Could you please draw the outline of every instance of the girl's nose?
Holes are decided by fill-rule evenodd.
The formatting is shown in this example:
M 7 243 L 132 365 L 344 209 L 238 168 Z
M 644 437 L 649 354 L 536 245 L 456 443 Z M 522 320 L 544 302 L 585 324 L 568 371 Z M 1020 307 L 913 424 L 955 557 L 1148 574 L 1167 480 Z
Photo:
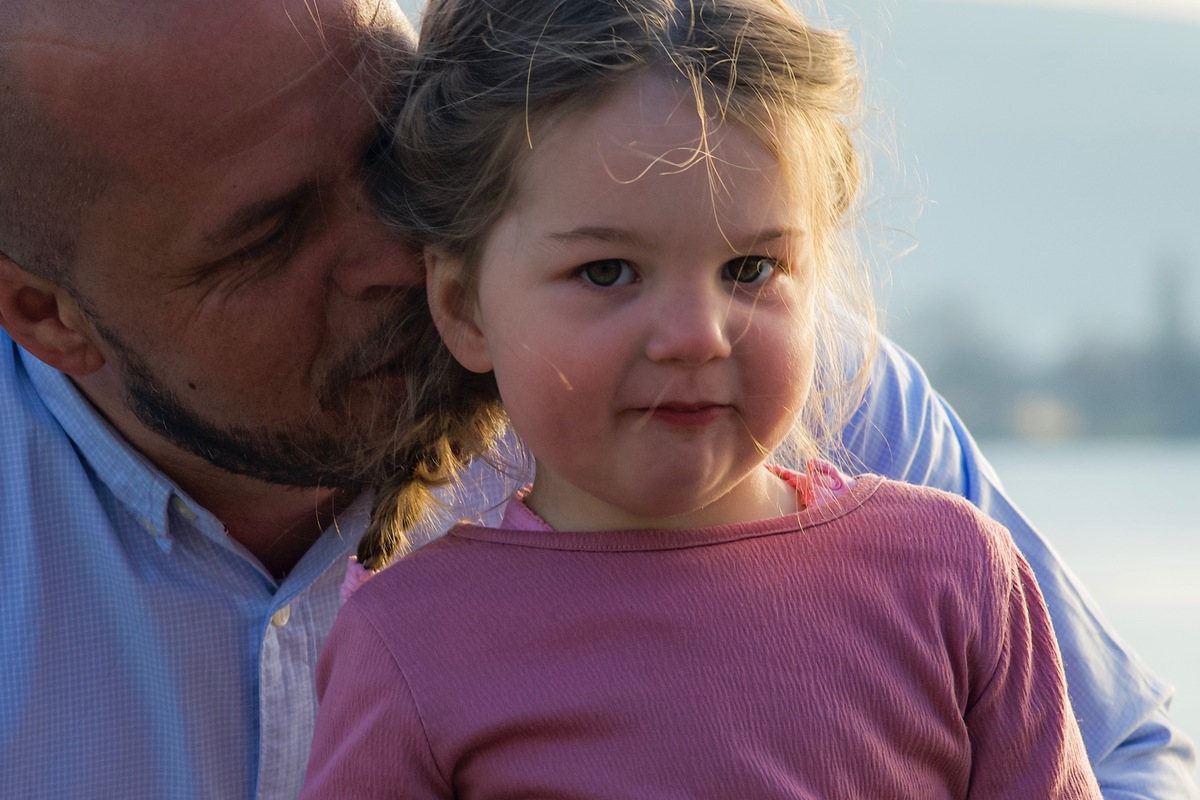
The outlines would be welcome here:
M 728 331 L 730 308 L 729 297 L 711 290 L 677 292 L 656 306 L 651 324 L 651 333 L 646 345 L 646 354 L 650 360 L 662 363 L 672 363 L 691 366 L 729 357 L 732 347 Z

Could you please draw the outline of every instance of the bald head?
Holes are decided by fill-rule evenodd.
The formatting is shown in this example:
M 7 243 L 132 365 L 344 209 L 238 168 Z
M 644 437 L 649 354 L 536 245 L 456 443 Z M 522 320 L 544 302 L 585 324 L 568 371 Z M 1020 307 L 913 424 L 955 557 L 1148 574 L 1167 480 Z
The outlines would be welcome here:
M 97 194 L 102 185 L 100 165 L 87 157 L 85 143 L 78 141 L 39 106 L 37 88 L 42 79 L 33 71 L 39 68 L 38 60 L 30 57 L 35 50 L 52 46 L 45 31 L 51 27 L 56 3 L 35 4 L 18 0 L 0 7 L 0 151 L 5 155 L 0 175 L 0 252 L 27 270 L 60 283 L 68 276 L 68 266 L 73 258 L 72 246 L 83 206 Z
M 0 253 L 28 271 L 67 285 L 76 257 L 76 243 L 89 210 L 113 180 L 152 182 L 188 147 L 200 158 L 205 148 L 222 153 L 235 131 L 223 131 L 225 97 L 241 111 L 256 105 L 269 115 L 274 100 L 287 91 L 259 66 L 286 49 L 312 60 L 314 72 L 322 62 L 335 61 L 351 80 L 366 69 L 383 69 L 384 60 L 370 66 L 363 52 L 383 43 L 395 53 L 407 47 L 406 24 L 390 0 L 327 0 L 113 0 L 97 2 L 74 0 L 5 0 L 0 7 L 0 187 Z M 330 39 L 342 40 L 336 49 L 328 45 Z

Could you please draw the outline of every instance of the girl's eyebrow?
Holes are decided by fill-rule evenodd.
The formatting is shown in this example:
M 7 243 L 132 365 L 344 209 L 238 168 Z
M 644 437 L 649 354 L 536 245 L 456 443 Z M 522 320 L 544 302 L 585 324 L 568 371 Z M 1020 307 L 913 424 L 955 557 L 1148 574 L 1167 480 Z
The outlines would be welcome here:
M 611 242 L 625 244 L 641 244 L 647 241 L 644 237 L 630 230 L 603 226 L 580 226 L 569 231 L 563 232 L 554 232 L 547 234 L 545 238 L 558 242 L 570 242 L 582 240 L 593 240 L 603 242 Z
M 787 227 L 789 228 L 770 229 L 752 232 L 742 237 L 738 240 L 732 240 L 736 243 L 755 244 L 753 243 L 773 242 L 781 239 L 803 235 L 803 231 L 797 228 Z
M 639 233 L 625 229 L 602 226 L 582 226 L 563 232 L 551 232 L 544 237 L 555 242 L 571 242 L 585 240 L 635 245 L 647 243 L 647 239 Z M 782 227 L 750 232 L 728 240 L 731 245 L 738 249 L 751 247 L 755 245 L 773 242 L 787 238 L 799 238 L 805 235 L 804 229 L 793 227 Z

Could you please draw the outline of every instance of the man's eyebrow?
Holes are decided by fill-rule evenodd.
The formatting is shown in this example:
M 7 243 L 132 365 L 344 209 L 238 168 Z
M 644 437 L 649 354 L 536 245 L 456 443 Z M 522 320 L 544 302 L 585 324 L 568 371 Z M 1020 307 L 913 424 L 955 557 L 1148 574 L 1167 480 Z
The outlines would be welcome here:
M 205 241 L 214 246 L 228 245 L 237 241 L 280 213 L 303 202 L 313 191 L 313 185 L 306 182 L 278 196 L 250 204 L 236 211 L 216 227 L 202 234 Z

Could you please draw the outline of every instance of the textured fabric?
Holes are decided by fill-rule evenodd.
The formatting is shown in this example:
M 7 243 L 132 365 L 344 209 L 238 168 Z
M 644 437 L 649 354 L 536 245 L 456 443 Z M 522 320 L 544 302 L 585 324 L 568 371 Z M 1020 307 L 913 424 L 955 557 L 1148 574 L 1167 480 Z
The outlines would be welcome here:
M 0 508 L 4 531 L 0 539 L 0 798 L 57 800 L 294 798 L 303 776 L 316 712 L 314 677 L 317 656 L 337 612 L 343 565 L 365 526 L 370 497 L 360 498 L 279 584 L 244 550 L 226 536 L 222 525 L 137 454 L 101 420 L 65 377 L 20 351 L 0 331 Z
M 299 783 L 309 746 L 315 695 L 308 681 L 336 610 L 343 565 L 362 526 L 362 506 L 351 509 L 279 586 L 237 545 L 227 540 L 218 521 L 182 494 L 105 425 L 65 378 L 22 352 L 0 331 L 0 583 L 0 798 L 221 798 L 289 797 Z M 847 431 L 847 447 L 859 459 L 848 471 L 874 471 L 963 493 L 1007 526 L 1037 574 L 1064 654 L 1070 692 L 1107 799 L 1200 797 L 1193 781 L 1194 751 L 1164 713 L 1171 694 L 1117 640 L 1047 544 L 1013 508 L 962 426 L 903 352 L 885 345 L 871 387 L 872 399 Z M 517 474 L 508 482 L 479 469 L 450 518 L 494 508 L 529 476 Z M 269 620 L 288 605 L 288 623 L 277 629 Z
M 1011 798 L 1015 800 L 1100 797 L 1066 695 L 1050 624 L 1031 573 L 1004 530 L 959 498 L 864 476 L 847 496 L 777 520 L 696 530 L 557 532 L 531 521 L 531 530 L 461 527 L 391 567 L 360 588 L 340 614 L 317 673 L 321 705 L 304 799 L 363 797 L 446 798 L 550 797 L 865 798 Z

